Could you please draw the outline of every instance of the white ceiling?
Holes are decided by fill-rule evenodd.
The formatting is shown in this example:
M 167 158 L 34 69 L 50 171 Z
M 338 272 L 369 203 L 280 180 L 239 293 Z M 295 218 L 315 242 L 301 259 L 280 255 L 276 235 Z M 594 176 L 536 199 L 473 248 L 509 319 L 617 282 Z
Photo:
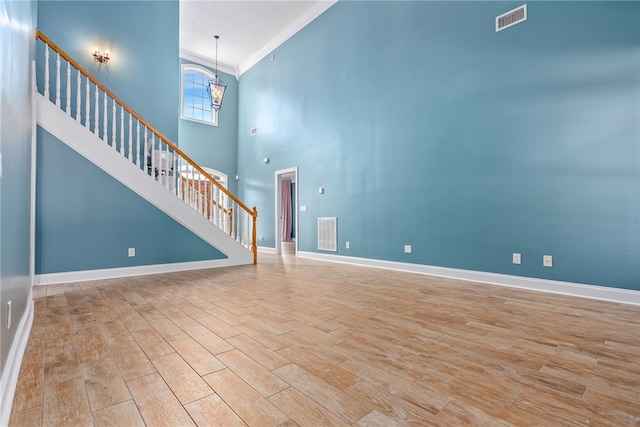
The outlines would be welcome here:
M 211 66 L 215 64 L 215 42 L 214 35 L 219 35 L 218 46 L 218 69 L 236 76 L 240 75 L 335 3 L 336 0 L 276 0 L 180 0 L 180 57 Z

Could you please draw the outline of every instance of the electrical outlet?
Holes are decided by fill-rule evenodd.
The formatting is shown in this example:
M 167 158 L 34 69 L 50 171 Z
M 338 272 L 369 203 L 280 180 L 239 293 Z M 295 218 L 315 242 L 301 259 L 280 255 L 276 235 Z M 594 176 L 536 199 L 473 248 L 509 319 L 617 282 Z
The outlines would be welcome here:
M 264 241 L 264 237 L 262 236 L 261 236 L 259 237 L 259 241 L 262 241 L 260 242 Z
M 11 328 L 12 320 L 12 301 L 8 301 L 7 306 L 7 325 L 6 329 L 10 329 Z
M 135 257 L 135 248 L 128 248 L 128 257 Z
M 348 240 L 345 245 L 345 248 L 348 249 L 350 248 L 350 243 Z
M 404 253 L 412 253 L 412 246 L 410 245 L 404 245 Z
M 301 205 L 300 207 L 300 211 L 303 212 L 307 212 L 307 206 L 305 205 Z
M 515 264 L 521 264 L 521 254 L 519 253 L 513 253 L 512 256 L 512 263 Z
M 546 267 L 552 267 L 553 265 L 552 255 L 543 255 L 543 266 Z

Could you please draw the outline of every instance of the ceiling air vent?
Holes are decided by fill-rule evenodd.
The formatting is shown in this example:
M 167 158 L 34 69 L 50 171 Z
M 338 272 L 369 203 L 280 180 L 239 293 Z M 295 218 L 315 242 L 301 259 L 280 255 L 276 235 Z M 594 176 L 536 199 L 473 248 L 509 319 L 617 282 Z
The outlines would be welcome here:
M 500 31 L 524 21 L 527 20 L 527 4 L 524 5 L 503 14 L 495 18 L 496 32 Z

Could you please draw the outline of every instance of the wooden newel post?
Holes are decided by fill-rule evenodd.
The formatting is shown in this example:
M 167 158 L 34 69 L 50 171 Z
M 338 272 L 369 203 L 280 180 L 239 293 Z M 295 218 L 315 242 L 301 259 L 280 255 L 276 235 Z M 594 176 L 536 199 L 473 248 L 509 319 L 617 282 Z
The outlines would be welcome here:
M 257 256 L 258 252 L 257 247 L 257 230 L 256 226 L 258 214 L 257 208 L 254 205 L 252 214 L 253 218 L 252 231 L 252 250 L 254 257 L 254 264 L 257 264 Z

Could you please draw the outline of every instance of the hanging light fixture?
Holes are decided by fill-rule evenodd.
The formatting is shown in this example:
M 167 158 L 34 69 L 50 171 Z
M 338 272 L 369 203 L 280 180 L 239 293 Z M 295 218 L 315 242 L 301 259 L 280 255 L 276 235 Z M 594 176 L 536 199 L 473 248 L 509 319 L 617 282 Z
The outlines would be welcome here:
M 214 78 L 209 81 L 209 85 L 208 89 L 211 99 L 211 107 L 217 112 L 221 107 L 226 87 L 223 81 L 219 78 L 218 74 L 217 65 L 217 49 L 219 36 L 215 35 L 214 37 L 216 41 L 216 54 L 215 71 Z

